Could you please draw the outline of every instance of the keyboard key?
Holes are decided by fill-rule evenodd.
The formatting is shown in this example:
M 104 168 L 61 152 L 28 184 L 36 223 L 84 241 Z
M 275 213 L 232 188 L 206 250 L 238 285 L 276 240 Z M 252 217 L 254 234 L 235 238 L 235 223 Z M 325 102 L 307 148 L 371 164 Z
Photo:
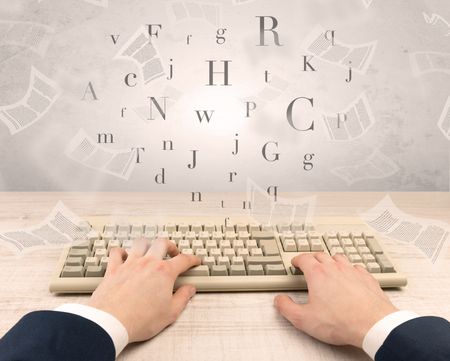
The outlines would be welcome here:
M 193 249 L 189 248 L 186 248 L 182 250 L 181 253 L 187 255 L 194 255 L 194 253 Z
M 100 240 L 95 240 L 93 244 L 93 249 L 94 253 L 97 249 L 102 249 L 106 248 L 106 241 L 102 239 Z
M 338 238 L 338 236 L 337 232 L 333 231 L 328 231 L 323 234 L 323 237 L 325 240 L 329 238 Z
M 236 228 L 235 230 L 235 225 L 229 224 L 225 225 L 222 225 L 222 231 L 223 233 L 230 232 L 235 232 Z
M 110 232 L 115 234 L 117 229 L 117 226 L 114 224 L 106 224 L 104 227 L 103 232 Z
M 86 268 L 90 266 L 97 266 L 99 262 L 99 260 L 95 257 L 87 257 L 85 261 L 84 265 Z
M 307 239 L 307 232 L 302 231 L 299 231 L 295 232 L 294 238 L 295 240 L 302 239 Z
M 337 238 L 327 238 L 326 243 L 326 244 L 329 250 L 330 249 L 336 247 L 340 247 L 341 245 L 341 244 Z M 351 246 L 352 244 L 350 240 Z
M 64 266 L 61 275 L 61 277 L 83 277 L 84 275 L 84 270 L 83 266 Z
M 193 224 L 192 223 L 191 230 L 193 232 L 197 235 L 201 232 L 203 231 L 203 226 L 201 224 L 197 223 Z
M 235 232 L 231 231 L 227 231 L 226 233 L 225 231 L 225 240 L 231 241 L 237 238 L 237 234 Z
M 246 270 L 244 265 L 243 264 L 241 265 L 231 265 L 230 270 L 230 276 L 245 276 L 246 274 Z
M 218 247 L 217 241 L 213 239 L 209 240 L 206 241 L 206 246 L 205 246 L 207 250 L 207 251 L 211 251 L 210 250 Z
M 203 249 L 204 247 L 203 241 L 201 240 L 193 240 L 192 243 L 192 249 L 194 252 L 198 249 Z
M 81 257 L 68 257 L 66 260 L 65 265 L 70 266 L 82 266 L 84 262 L 83 258 Z
M 223 252 L 222 250 L 223 256 L 224 256 L 229 258 L 230 260 L 236 255 L 234 249 L 230 248 L 224 248 Z
M 238 248 L 237 255 L 241 257 L 246 261 L 249 255 L 249 250 L 245 248 L 243 249 L 239 249 Z
M 302 223 L 293 223 L 291 226 L 291 231 L 295 233 L 295 232 L 299 231 L 303 231 L 304 230 L 303 225 Z
M 165 227 L 161 227 L 161 229 L 158 229 L 157 225 L 153 224 L 147 224 L 143 227 L 145 228 L 145 233 L 149 232 L 153 232 L 155 235 L 158 231 L 159 230 L 164 230 L 164 228 Z M 167 232 L 171 233 L 175 231 L 176 231 L 176 229 L 172 230 L 165 229 Z
M 76 249 L 72 248 L 69 250 L 68 257 L 80 257 L 83 259 L 83 263 L 85 261 L 86 257 L 88 257 L 90 255 L 89 250 L 85 249 Z
M 287 239 L 293 239 L 294 237 L 294 233 L 290 231 L 284 231 L 281 235 L 280 237 L 282 240 Z
M 202 264 L 207 266 L 211 269 L 213 265 L 215 265 L 216 264 L 215 259 L 216 258 L 209 256 L 207 256 L 203 258 Z
M 354 254 L 358 254 L 358 252 L 356 248 L 354 247 L 346 247 L 344 250 L 347 255 Z
M 126 240 L 122 242 L 122 248 L 126 249 L 130 249 L 131 248 L 133 244 L 133 240 Z
M 358 254 L 350 254 L 349 253 L 348 258 L 351 263 L 362 263 L 362 259 L 360 255 Z
M 221 240 L 219 243 L 219 247 L 222 251 L 226 248 L 231 248 L 231 244 L 230 240 Z
M 353 243 L 355 247 L 361 247 L 366 246 L 366 243 L 364 239 L 360 237 L 354 237 L 353 239 Z
M 189 240 L 183 239 L 179 241 L 178 246 L 178 248 L 181 252 L 184 249 L 188 249 L 190 248 L 190 244 Z
M 192 231 L 189 231 L 185 233 L 185 239 L 190 241 L 192 244 L 192 241 L 196 239 L 196 233 Z
M 130 239 L 130 233 L 126 231 L 120 231 L 119 233 L 118 231 L 115 238 L 119 240 L 123 241 L 127 239 Z
M 224 256 L 220 256 L 219 258 L 218 256 L 217 263 L 219 265 L 224 265 L 228 268 L 230 267 L 231 263 L 229 258 Z
M 117 228 L 117 233 L 123 232 L 128 233 L 130 232 L 131 228 L 132 227 L 128 224 L 119 224 Z
M 232 246 L 235 251 L 237 251 L 239 249 L 244 248 L 244 244 L 243 240 L 238 239 L 240 240 L 235 240 L 232 242 Z
M 236 231 L 239 235 L 240 233 L 241 232 L 248 232 L 248 229 L 247 224 L 242 223 L 238 223 L 236 226 Z
M 248 265 L 257 264 L 263 265 L 270 264 L 283 264 L 282 260 L 280 256 L 249 256 L 247 259 L 247 263 Z
M 248 240 L 250 238 L 250 234 L 246 231 L 240 231 L 238 234 L 238 239 L 243 240 Z
M 282 243 L 283 243 L 283 248 L 285 252 L 295 252 L 297 251 L 297 247 L 295 242 L 294 239 L 284 239 Z
M 300 269 L 293 266 L 290 266 L 290 271 L 292 275 L 303 275 L 303 273 Z
M 345 237 L 341 238 L 340 239 L 340 243 L 344 248 L 346 247 L 350 247 L 354 245 L 353 241 L 349 238 Z M 365 243 L 364 244 L 365 246 Z
M 199 257 L 199 258 L 203 260 L 203 259 L 205 259 L 203 258 L 208 256 L 207 250 L 203 248 L 199 249 L 198 249 L 195 251 L 195 255 Z
M 85 277 L 104 277 L 105 272 L 105 268 L 101 266 L 88 266 L 86 269 Z
M 196 266 L 181 274 L 180 276 L 208 276 L 210 275 L 210 271 L 208 266 L 206 265 L 198 265 L 200 266 Z
M 249 232 L 252 233 L 256 231 L 260 231 L 260 224 L 256 223 L 251 223 L 253 224 L 250 224 L 249 228 Z
M 375 257 L 378 264 L 380 265 L 382 273 L 388 273 L 395 272 L 394 268 L 392 264 L 384 254 L 376 254 Z
M 366 265 L 367 270 L 371 273 L 380 273 L 381 271 L 381 269 L 378 263 L 374 262 L 368 262 Z
M 315 231 L 315 228 L 313 224 L 311 223 L 305 223 L 303 229 L 308 232 L 309 231 Z
M 204 231 L 206 231 L 210 233 L 215 232 L 216 230 L 216 228 L 214 224 L 212 223 L 206 223 L 204 227 Z
M 90 250 L 92 245 L 92 242 L 88 240 L 78 240 L 73 244 L 71 248 L 76 249 L 85 249 Z
M 217 249 L 212 249 L 209 251 L 209 255 L 215 259 L 217 260 L 218 257 L 222 256 L 222 253 L 220 249 L 216 248 Z
M 319 251 L 323 251 L 323 246 L 321 240 L 317 238 L 314 238 L 310 240 L 310 245 L 311 251 L 315 252 Z
M 249 251 L 254 248 L 258 248 L 258 245 L 255 239 L 250 239 L 245 242 L 246 243 L 246 247 Z
M 366 238 L 366 242 L 367 246 L 371 251 L 374 254 L 382 254 L 383 252 L 383 251 L 380 245 L 377 240 L 377 239 L 370 237 L 371 238 Z
M 361 255 L 366 254 L 371 254 L 371 252 L 369 248 L 365 246 L 360 246 L 357 248 L 359 252 Z
M 263 276 L 264 274 L 263 266 L 260 264 L 251 264 L 247 267 L 249 277 L 250 276 L 260 275 Z
M 321 238 L 321 236 L 318 232 L 312 231 L 310 231 L 306 234 L 308 234 L 308 239 L 313 239 L 317 238 L 317 239 Z
M 290 231 L 291 229 L 290 224 L 288 223 L 277 224 L 277 229 L 279 233 L 283 233 L 285 231 Z
M 182 233 L 184 234 L 185 233 L 189 231 L 190 231 L 190 229 L 189 225 L 184 223 L 180 223 L 177 230 Z
M 122 243 L 120 240 L 116 239 L 117 240 L 112 240 L 108 242 L 108 245 L 107 248 L 109 252 L 112 248 L 119 248 L 121 247 L 121 243 Z
M 211 269 L 211 276 L 228 276 L 228 273 L 227 266 L 223 265 L 213 265 Z
M 100 233 L 97 231 L 92 230 L 86 235 L 86 239 L 89 239 L 87 240 L 92 241 L 96 239 L 100 238 Z
M 308 252 L 310 251 L 310 247 L 309 243 L 306 238 L 298 238 L 296 242 L 297 246 L 297 250 L 301 252 Z
M 362 254 L 362 256 L 363 262 L 367 264 L 368 263 L 375 262 L 375 257 L 371 254 Z
M 252 238 L 257 240 L 268 239 L 274 239 L 275 236 L 273 231 L 256 231 L 252 232 Z
M 233 258 L 232 256 L 231 263 L 233 265 L 244 265 L 244 261 L 243 257 L 239 256 L 234 256 Z
M 105 257 L 107 256 L 103 257 L 102 257 L 100 261 L 100 266 L 104 267 L 106 269 L 109 259 L 109 257 Z
M 337 254 L 344 254 L 344 251 L 342 247 L 334 247 L 330 249 L 330 253 L 332 257 L 333 256 Z
M 263 256 L 263 253 L 261 248 L 252 248 L 250 251 L 250 255 L 253 256 Z
M 259 242 L 260 248 L 262 248 L 265 256 L 272 256 L 279 255 L 280 253 L 278 248 L 277 241 L 273 238 L 269 239 L 260 239 Z
M 285 275 L 286 273 L 285 269 L 283 264 L 268 264 L 264 266 L 266 276 L 267 275 Z

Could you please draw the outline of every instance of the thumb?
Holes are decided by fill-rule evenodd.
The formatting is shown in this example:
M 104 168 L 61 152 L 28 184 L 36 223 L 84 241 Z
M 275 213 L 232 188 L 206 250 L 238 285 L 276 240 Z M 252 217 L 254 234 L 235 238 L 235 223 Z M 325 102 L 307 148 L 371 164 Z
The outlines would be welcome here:
M 174 319 L 171 321 L 174 322 L 185 308 L 191 298 L 195 295 L 196 291 L 195 287 L 191 285 L 184 285 L 178 289 L 174 294 L 172 298 L 172 308 Z
M 289 321 L 298 329 L 303 330 L 305 310 L 306 305 L 300 305 L 295 303 L 289 296 L 283 295 L 277 295 L 274 300 L 274 304 L 276 308 L 281 314 L 284 317 Z

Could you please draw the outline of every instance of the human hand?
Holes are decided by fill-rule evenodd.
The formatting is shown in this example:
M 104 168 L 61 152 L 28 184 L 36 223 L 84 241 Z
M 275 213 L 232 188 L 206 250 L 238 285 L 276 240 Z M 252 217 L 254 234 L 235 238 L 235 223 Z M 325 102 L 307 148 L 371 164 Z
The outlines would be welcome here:
M 275 297 L 274 302 L 278 311 L 298 329 L 324 342 L 335 345 L 352 345 L 361 348 L 365 335 L 375 323 L 390 313 L 397 311 L 388 298 L 381 289 L 377 281 L 362 266 L 353 266 L 344 255 L 336 255 L 332 257 L 324 253 L 301 254 L 292 259 L 291 264 L 303 271 L 308 287 L 308 303 L 302 305 L 294 303 L 292 299 L 285 295 L 279 295 Z
M 130 342 L 144 341 L 153 337 L 176 320 L 196 291 L 194 286 L 188 285 L 182 286 L 173 294 L 174 283 L 178 275 L 201 262 L 197 256 L 180 254 L 174 244 L 166 239 L 157 239 L 147 251 L 147 240 L 137 240 L 128 254 L 125 250 L 118 248 L 111 249 L 108 265 L 104 278 L 93 294 L 88 305 L 109 313 L 115 317 L 124 325 L 128 332 Z M 167 254 L 174 258 L 166 260 L 162 259 Z

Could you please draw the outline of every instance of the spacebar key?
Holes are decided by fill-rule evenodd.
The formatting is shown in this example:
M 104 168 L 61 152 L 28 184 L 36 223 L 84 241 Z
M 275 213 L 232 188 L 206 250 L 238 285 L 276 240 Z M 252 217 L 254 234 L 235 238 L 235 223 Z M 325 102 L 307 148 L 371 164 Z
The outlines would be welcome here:
M 283 262 L 280 256 L 248 256 L 247 259 L 247 263 L 248 265 L 259 264 L 263 265 L 274 264 L 282 264 Z

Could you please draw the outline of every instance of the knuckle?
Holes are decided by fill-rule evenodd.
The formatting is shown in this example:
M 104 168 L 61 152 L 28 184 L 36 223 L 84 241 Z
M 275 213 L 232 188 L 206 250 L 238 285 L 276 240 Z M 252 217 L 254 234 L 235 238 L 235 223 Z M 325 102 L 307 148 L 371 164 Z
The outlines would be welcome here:
M 169 272 L 170 267 L 169 266 L 166 261 L 160 260 L 162 261 L 158 261 L 155 266 L 155 271 L 161 273 L 165 274 Z

